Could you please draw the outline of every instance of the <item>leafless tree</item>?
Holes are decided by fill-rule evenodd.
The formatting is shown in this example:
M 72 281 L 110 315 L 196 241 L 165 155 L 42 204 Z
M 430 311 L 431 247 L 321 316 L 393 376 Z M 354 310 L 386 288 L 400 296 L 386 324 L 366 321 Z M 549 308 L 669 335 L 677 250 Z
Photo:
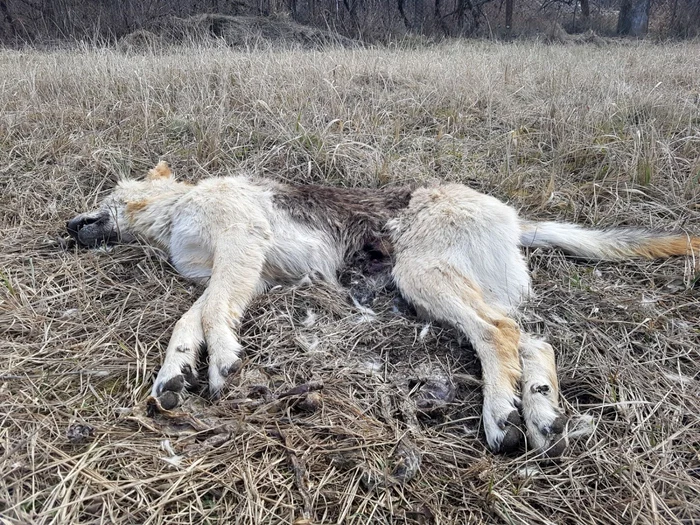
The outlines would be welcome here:
M 647 32 L 649 15 L 651 4 L 651 0 L 622 0 L 618 18 L 617 33 L 621 35 L 638 36 L 642 36 Z

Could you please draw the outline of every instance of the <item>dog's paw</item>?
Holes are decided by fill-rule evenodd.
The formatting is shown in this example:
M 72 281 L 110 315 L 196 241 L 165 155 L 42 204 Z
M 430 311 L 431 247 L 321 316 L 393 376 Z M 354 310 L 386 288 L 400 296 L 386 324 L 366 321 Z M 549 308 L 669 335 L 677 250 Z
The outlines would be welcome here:
M 163 408 L 170 410 L 177 407 L 179 405 L 181 397 L 185 390 L 195 388 L 198 384 L 196 373 L 189 364 L 183 365 L 170 364 L 166 362 L 161 368 L 155 381 L 151 393 L 152 396 L 158 398 Z
M 208 376 L 209 384 L 208 388 L 209 394 L 212 399 L 217 399 L 221 396 L 221 392 L 226 383 L 228 377 L 236 373 L 242 367 L 242 361 L 238 355 L 232 354 L 221 356 L 210 356 Z
M 550 422 L 537 424 L 527 423 L 527 435 L 528 445 L 538 453 L 552 459 L 557 458 L 564 454 L 568 446 L 568 441 L 566 433 L 567 419 L 563 414 L 559 414 L 555 419 Z
M 487 396 L 484 402 L 484 406 L 482 419 L 488 445 L 493 452 L 506 454 L 515 452 L 519 450 L 524 440 L 524 433 L 522 429 L 522 420 L 518 411 L 517 406 L 520 401 L 516 398 L 509 400 L 504 399 L 496 400 L 489 400 Z
M 523 415 L 526 422 L 528 447 L 549 458 L 555 458 L 561 456 L 566 450 L 568 443 L 566 434 L 567 418 L 557 406 L 556 391 L 546 384 L 530 384 L 524 389 L 523 398 Z

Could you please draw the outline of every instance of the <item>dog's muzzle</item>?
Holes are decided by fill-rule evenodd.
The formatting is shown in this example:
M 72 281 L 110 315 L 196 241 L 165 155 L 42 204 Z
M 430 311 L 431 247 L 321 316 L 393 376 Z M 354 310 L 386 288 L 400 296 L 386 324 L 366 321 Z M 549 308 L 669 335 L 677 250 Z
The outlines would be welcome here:
M 66 228 L 69 234 L 78 241 L 78 235 L 81 229 L 86 226 L 94 223 L 98 221 L 97 218 L 81 216 L 77 216 L 66 223 Z
M 108 213 L 94 213 L 92 214 L 82 214 L 75 217 L 66 223 L 66 228 L 70 236 L 79 244 L 86 247 L 95 247 L 104 243 L 107 244 L 118 241 L 118 236 L 113 226 Z

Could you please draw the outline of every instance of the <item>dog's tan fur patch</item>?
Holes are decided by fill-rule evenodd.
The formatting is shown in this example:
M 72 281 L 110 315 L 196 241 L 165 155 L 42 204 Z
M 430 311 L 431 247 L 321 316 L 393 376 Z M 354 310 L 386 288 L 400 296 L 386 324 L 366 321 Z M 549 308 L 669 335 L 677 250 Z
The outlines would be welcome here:
M 649 240 L 641 246 L 633 249 L 631 255 L 634 255 L 650 259 L 659 258 L 667 258 L 673 256 L 679 256 L 690 255 L 695 252 L 696 253 L 700 251 L 700 237 L 689 237 L 685 238 L 681 236 L 661 237 Z
M 151 203 L 152 199 L 140 199 L 142 200 L 132 201 L 127 203 L 125 210 L 128 217 L 130 221 L 134 221 L 136 215 L 140 212 L 144 211 L 148 206 Z

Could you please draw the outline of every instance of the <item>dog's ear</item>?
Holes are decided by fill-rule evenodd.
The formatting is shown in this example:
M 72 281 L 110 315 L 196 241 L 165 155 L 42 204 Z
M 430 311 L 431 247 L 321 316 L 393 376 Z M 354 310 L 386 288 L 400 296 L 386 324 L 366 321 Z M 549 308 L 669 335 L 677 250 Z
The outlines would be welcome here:
M 159 179 L 168 178 L 172 176 L 172 171 L 168 165 L 166 161 L 160 161 L 155 167 L 148 171 L 147 180 L 155 180 Z

